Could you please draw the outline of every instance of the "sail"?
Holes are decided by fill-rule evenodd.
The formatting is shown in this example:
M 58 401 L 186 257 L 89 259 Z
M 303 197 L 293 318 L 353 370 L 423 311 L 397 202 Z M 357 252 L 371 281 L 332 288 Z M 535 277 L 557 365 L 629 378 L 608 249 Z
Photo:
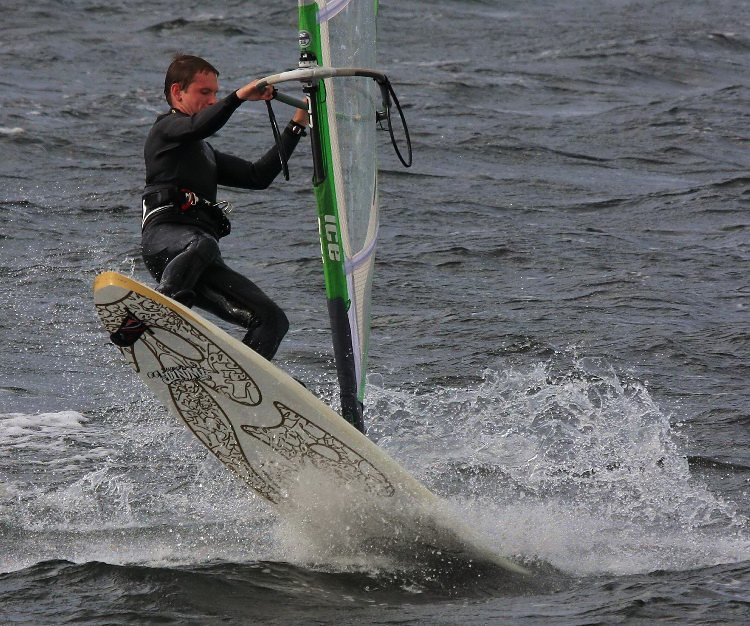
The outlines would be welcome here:
M 352 77 L 325 78 L 311 97 L 315 98 L 314 131 L 320 144 L 322 175 L 315 183 L 326 291 L 333 336 L 334 352 L 341 391 L 342 416 L 362 430 L 362 402 L 364 397 L 370 330 L 370 298 L 379 221 L 378 210 L 376 139 L 376 113 L 380 95 L 375 81 Z M 299 0 L 300 46 L 312 64 L 324 67 L 375 68 L 377 0 Z

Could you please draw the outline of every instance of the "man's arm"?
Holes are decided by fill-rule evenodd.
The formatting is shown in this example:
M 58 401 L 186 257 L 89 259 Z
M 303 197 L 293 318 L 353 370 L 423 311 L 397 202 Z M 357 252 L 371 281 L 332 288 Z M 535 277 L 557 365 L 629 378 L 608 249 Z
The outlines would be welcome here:
M 191 116 L 173 110 L 171 114 L 167 115 L 158 122 L 158 129 L 165 141 L 180 143 L 204 139 L 214 134 L 224 126 L 234 112 L 244 102 L 237 95 L 235 91 L 226 97 L 200 112 Z
M 245 101 L 270 100 L 273 96 L 273 88 L 269 86 L 262 91 L 257 89 L 258 80 L 254 80 L 231 93 L 226 97 L 196 114 L 191 116 L 174 110 L 158 122 L 159 131 L 165 141 L 178 143 L 205 139 L 214 134 L 223 127 L 237 108 Z
M 276 146 L 274 144 L 261 158 L 254 162 L 250 162 L 243 159 L 214 150 L 217 165 L 218 177 L 217 181 L 219 185 L 249 189 L 266 189 L 281 171 L 281 164 Z M 291 123 L 281 134 L 281 141 L 284 152 L 287 158 L 291 155 L 298 143 L 301 135 L 293 132 L 290 128 Z

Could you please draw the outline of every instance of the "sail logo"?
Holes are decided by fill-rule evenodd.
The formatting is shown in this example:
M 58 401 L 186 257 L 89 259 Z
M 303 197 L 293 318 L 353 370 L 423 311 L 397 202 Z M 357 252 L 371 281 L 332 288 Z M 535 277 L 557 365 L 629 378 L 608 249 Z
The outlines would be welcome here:
M 324 217 L 323 232 L 329 259 L 333 261 L 340 261 L 341 259 L 338 232 L 338 228 L 336 222 L 336 217 L 327 213 Z

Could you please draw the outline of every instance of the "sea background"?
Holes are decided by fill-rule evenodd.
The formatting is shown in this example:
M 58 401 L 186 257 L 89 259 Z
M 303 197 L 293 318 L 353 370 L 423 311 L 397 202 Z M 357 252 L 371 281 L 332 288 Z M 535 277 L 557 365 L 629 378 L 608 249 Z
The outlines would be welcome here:
M 161 93 L 165 68 L 177 49 L 205 56 L 220 69 L 223 94 L 253 78 L 296 66 L 296 3 L 273 0 L 201 3 L 130 0 L 3 1 L 0 61 L 0 623 L 174 623 L 571 624 L 636 622 L 743 623 L 750 617 L 750 128 L 750 20 L 744 2 L 589 0 L 512 2 L 493 0 L 380 1 L 379 66 L 390 75 L 405 111 L 414 143 L 414 167 L 404 170 L 381 133 L 381 235 L 375 281 L 372 347 L 366 415 L 370 436 L 464 517 L 500 553 L 529 563 L 544 585 L 515 588 L 499 572 L 420 567 L 401 553 L 390 563 L 361 556 L 342 561 L 334 543 L 312 552 L 301 534 L 219 465 L 134 377 L 102 331 L 93 309 L 91 283 L 98 272 L 115 269 L 153 285 L 139 256 L 139 228 L 143 141 L 155 116 L 166 109 Z M 319 258 L 309 147 L 301 144 L 291 161 L 291 178 L 258 193 L 223 192 L 235 204 L 232 235 L 222 241 L 224 260 L 256 281 L 286 309 L 292 325 L 276 360 L 335 406 L 336 389 Z M 263 105 L 244 105 L 212 142 L 218 148 L 255 159 L 272 144 Z M 279 119 L 292 112 L 276 104 Z

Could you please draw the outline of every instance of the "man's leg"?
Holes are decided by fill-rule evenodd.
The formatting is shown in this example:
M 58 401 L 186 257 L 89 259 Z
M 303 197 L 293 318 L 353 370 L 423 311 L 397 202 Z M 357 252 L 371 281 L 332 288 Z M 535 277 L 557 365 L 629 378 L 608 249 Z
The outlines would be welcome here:
M 268 360 L 272 359 L 289 327 L 288 319 L 282 309 L 251 281 L 230 268 L 220 259 L 205 271 L 196 288 L 195 305 L 211 312 L 223 319 L 237 324 L 247 329 L 243 342 Z
M 192 306 L 195 299 L 195 286 L 207 268 L 220 257 L 218 242 L 212 237 L 197 230 L 180 226 L 160 225 L 155 232 L 144 238 L 143 253 L 145 263 L 150 272 L 159 282 L 158 291 L 181 302 L 187 306 Z

